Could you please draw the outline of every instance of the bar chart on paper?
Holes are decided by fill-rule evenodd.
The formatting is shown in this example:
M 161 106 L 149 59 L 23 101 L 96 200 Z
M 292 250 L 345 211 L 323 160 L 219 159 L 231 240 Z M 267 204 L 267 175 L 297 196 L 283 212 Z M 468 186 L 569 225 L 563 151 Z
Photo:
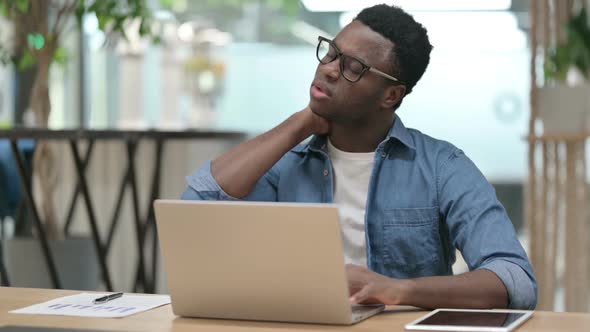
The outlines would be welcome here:
M 103 304 L 92 304 L 95 299 L 109 294 L 93 293 L 82 293 L 80 294 L 63 297 L 11 311 L 10 313 L 19 314 L 26 314 L 57 315 L 87 317 L 117 318 L 129 316 L 134 314 L 152 309 L 170 303 L 170 297 L 167 295 L 129 295 L 125 294 L 118 298 Z

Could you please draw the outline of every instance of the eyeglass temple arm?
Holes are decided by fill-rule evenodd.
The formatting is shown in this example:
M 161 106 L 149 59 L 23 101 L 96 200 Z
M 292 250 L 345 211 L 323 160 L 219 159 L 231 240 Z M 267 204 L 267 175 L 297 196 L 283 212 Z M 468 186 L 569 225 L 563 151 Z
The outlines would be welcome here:
M 383 77 L 391 80 L 396 82 L 400 82 L 399 79 L 398 79 L 383 72 L 372 67 L 370 67 L 369 70 L 370 71 Z

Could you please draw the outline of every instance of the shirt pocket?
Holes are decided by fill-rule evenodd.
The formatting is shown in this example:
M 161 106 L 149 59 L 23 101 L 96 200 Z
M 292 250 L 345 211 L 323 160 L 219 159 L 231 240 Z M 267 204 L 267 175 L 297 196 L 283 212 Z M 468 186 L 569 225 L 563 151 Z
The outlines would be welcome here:
M 413 277 L 433 275 L 440 259 L 441 243 L 438 227 L 439 223 L 438 207 L 428 207 L 426 208 L 397 208 L 384 211 L 382 238 L 384 263 L 387 270 L 391 271 L 398 277 Z

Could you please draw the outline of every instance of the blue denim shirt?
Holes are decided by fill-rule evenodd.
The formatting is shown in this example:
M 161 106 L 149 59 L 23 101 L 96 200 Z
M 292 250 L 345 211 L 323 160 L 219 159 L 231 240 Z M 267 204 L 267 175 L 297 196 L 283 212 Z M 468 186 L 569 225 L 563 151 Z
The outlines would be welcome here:
M 453 275 L 452 265 L 455 261 L 455 248 L 460 250 L 470 270 L 485 269 L 492 271 L 502 280 L 508 291 L 510 309 L 534 309 L 537 301 L 537 285 L 532 267 L 517 237 L 513 226 L 492 187 L 470 159 L 459 149 L 447 142 L 434 139 L 416 130 L 406 128 L 398 116 L 387 137 L 376 149 L 374 168 L 370 180 L 365 217 L 368 267 L 373 271 L 394 278 L 410 278 L 432 276 Z M 243 199 L 251 201 L 315 202 L 332 203 L 334 190 L 331 162 L 326 149 L 326 136 L 314 136 L 309 142 L 297 146 L 285 155 L 260 179 L 251 193 Z M 188 187 L 181 198 L 192 200 L 231 200 L 235 199 L 223 191 L 211 174 L 209 162 L 187 178 Z

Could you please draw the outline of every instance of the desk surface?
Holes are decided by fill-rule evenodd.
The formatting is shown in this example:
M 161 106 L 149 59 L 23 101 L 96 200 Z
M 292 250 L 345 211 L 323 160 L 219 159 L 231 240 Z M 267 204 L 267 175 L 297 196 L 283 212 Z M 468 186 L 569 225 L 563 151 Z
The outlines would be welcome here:
M 156 331 L 160 332 L 169 331 L 183 332 L 212 331 L 278 331 L 283 332 L 300 330 L 307 331 L 381 331 L 385 332 L 404 331 L 404 325 L 423 315 L 424 311 L 406 307 L 390 307 L 387 311 L 351 327 L 280 323 L 200 319 L 179 318 L 173 315 L 169 305 L 122 319 L 84 318 L 59 316 L 25 315 L 9 314 L 8 311 L 24 307 L 58 297 L 80 293 L 76 291 L 13 288 L 0 288 L 0 325 L 20 325 L 46 327 L 90 329 L 109 331 L 139 331 L 143 332 Z M 539 332 L 548 331 L 582 331 L 586 332 L 590 330 L 590 314 L 572 313 L 535 312 L 530 320 L 521 327 L 517 332 L 535 331 Z

